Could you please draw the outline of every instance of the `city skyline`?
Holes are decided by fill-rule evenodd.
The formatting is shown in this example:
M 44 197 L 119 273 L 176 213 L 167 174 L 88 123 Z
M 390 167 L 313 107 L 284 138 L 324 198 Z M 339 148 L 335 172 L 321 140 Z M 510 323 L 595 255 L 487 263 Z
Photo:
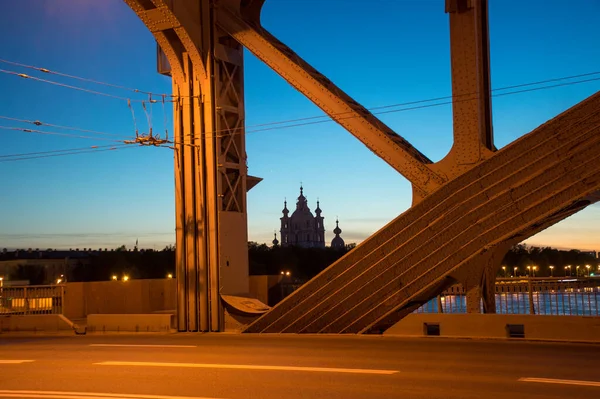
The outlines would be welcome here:
M 313 208 L 318 194 L 325 217 L 326 239 L 329 243 L 337 214 L 347 243 L 359 243 L 411 206 L 410 184 L 337 124 L 317 119 L 263 127 L 257 125 L 323 115 L 317 108 L 246 51 L 246 118 L 249 173 L 265 179 L 248 193 L 249 240 L 270 243 L 279 219 L 284 198 L 304 184 Z M 113 248 L 136 239 L 158 249 L 174 243 L 173 153 L 168 149 L 124 147 L 115 151 L 33 159 L 0 163 L 0 175 L 4 177 L 0 214 L 0 247 Z M 443 1 L 390 3 L 387 15 L 360 7 L 360 2 L 347 2 L 343 12 L 333 13 L 337 1 L 322 4 L 294 1 L 265 3 L 263 24 L 352 96 L 369 108 L 450 96 L 450 71 L 447 16 L 443 12 Z M 155 43 L 150 33 L 121 0 L 97 2 L 54 0 L 2 5 L 0 58 L 102 81 L 162 93 L 170 93 L 170 80 L 155 73 Z M 518 16 L 510 12 L 517 2 L 490 2 L 490 26 L 492 86 L 498 88 L 593 72 L 600 61 L 594 34 L 598 4 L 590 1 L 571 9 L 560 8 L 557 0 L 541 11 L 534 1 L 521 6 Z M 142 131 L 148 131 L 145 112 L 134 102 L 134 119 L 126 102 L 2 74 L 0 84 L 13 94 L 0 99 L 0 115 L 117 134 L 113 136 L 87 134 L 91 140 L 1 130 L 5 143 L 1 156 L 114 144 L 110 140 L 132 138 L 136 126 Z M 500 148 L 599 89 L 598 81 L 498 97 L 493 100 L 496 147 Z M 385 122 L 434 161 L 444 158 L 452 143 L 452 110 L 449 104 L 378 115 Z M 527 241 L 531 245 L 592 250 L 600 248 L 600 207 L 595 205 Z M 160 135 L 172 124 L 171 107 L 154 106 L 150 121 Z M 89 88 L 140 100 L 145 97 L 86 84 Z M 330 37 L 342 31 L 344 35 L 333 48 L 320 35 Z M 32 71 L 2 63 L 1 69 L 34 75 Z M 365 35 L 350 27 L 360 24 L 373 32 Z M 0 125 L 30 127 L 7 120 Z M 68 82 L 42 73 L 42 78 Z M 411 106 L 395 107 L 386 110 L 399 111 Z M 286 23 L 282 15 L 295 21 Z M 541 12 L 544 18 L 533 20 Z

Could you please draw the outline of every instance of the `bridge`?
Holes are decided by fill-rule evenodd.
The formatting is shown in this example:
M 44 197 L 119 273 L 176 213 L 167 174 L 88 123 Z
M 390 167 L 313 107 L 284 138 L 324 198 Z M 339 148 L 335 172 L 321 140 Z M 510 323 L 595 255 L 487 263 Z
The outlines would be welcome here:
M 495 312 L 494 295 L 495 275 L 508 248 L 596 202 L 600 183 L 600 92 L 593 95 L 501 149 L 494 147 L 491 105 L 487 0 L 446 0 L 445 11 L 450 21 L 451 63 L 454 146 L 446 157 L 434 163 L 266 30 L 259 21 L 264 0 L 124 0 L 154 35 L 160 48 L 159 69 L 172 77 L 174 94 L 179 98 L 174 107 L 176 190 L 176 252 L 179 331 L 222 331 L 224 322 L 221 296 L 248 292 L 246 193 L 261 179 L 247 175 L 244 134 L 243 69 L 243 47 L 250 51 L 413 184 L 413 206 L 244 329 L 249 333 L 364 333 L 385 330 L 457 282 L 466 290 L 468 311 L 489 313 Z

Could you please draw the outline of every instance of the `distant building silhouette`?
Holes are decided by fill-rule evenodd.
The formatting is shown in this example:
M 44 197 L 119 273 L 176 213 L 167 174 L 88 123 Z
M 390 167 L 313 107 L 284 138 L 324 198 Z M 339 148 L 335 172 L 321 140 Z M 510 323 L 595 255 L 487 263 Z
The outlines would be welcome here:
M 336 227 L 333 231 L 335 235 L 331 243 L 331 247 L 337 249 L 341 249 L 345 248 L 345 243 L 343 239 L 342 239 L 340 235 L 342 231 L 339 227 L 339 222 L 336 218 Z
M 280 219 L 281 224 L 280 229 L 281 243 L 277 238 L 276 233 L 273 242 L 274 247 L 280 244 L 282 247 L 297 246 L 307 248 L 325 248 L 325 235 L 324 220 L 318 199 L 316 203 L 315 215 L 310 211 L 307 200 L 303 193 L 303 187 L 300 185 L 300 193 L 296 203 L 296 208 L 290 217 L 287 205 L 287 201 L 284 201 L 283 215 Z M 339 236 L 340 230 L 337 226 L 333 233 L 336 233 L 337 243 L 341 240 L 343 248 L 343 239 Z M 335 232 L 339 229 L 339 233 Z

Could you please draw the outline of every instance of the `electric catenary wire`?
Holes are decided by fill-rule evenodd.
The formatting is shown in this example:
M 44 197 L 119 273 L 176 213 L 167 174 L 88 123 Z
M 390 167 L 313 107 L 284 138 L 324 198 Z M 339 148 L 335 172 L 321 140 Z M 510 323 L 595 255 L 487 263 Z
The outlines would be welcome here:
M 30 129 L 18 127 L 8 126 L 0 126 L 0 130 L 17 131 L 27 133 L 31 133 L 47 135 L 53 135 L 57 136 L 77 138 L 86 139 L 90 139 L 107 141 L 119 143 L 124 142 L 121 140 L 117 140 L 113 139 L 103 138 L 88 136 L 78 135 L 66 133 L 58 132 L 54 132 L 44 131 L 36 129 Z
M 183 98 L 191 96 L 185 96 L 161 94 L 141 90 L 114 84 L 49 70 L 49 69 L 29 65 L 8 60 L 0 59 L 0 62 L 65 77 L 121 89 L 148 95 L 150 104 L 157 101 L 152 99 L 153 96 L 163 97 L 163 103 L 166 96 L 173 98 Z M 600 71 L 586 73 L 508 86 L 503 87 L 491 90 L 492 92 L 548 83 L 596 75 L 600 74 Z M 266 123 L 247 126 L 246 133 L 250 133 L 269 130 L 274 130 L 273 128 L 265 129 L 256 129 L 252 130 L 252 128 L 285 124 L 312 120 L 317 119 L 329 118 L 329 115 L 314 116 Z M 94 94 L 104 95 L 128 101 L 129 105 L 131 100 L 127 98 L 68 85 L 33 77 L 15 72 L 2 70 L 0 68 L 0 72 L 7 73 L 44 82 L 55 84 L 65 87 L 81 90 Z M 370 111 L 407 106 L 436 101 L 448 100 L 453 98 L 453 96 L 445 96 L 440 97 L 368 108 Z M 450 104 L 450 102 L 437 103 L 422 107 L 413 107 L 385 112 L 374 112 L 374 114 L 380 114 L 425 108 L 432 106 L 437 106 Z M 502 94 L 491 95 L 496 97 L 500 96 L 544 89 L 554 87 L 563 86 L 569 84 L 563 84 L 559 85 Z M 206 134 L 213 135 L 221 133 L 234 132 L 241 128 L 224 128 Z M 284 126 L 284 128 L 300 126 L 311 124 L 331 122 L 330 118 L 325 120 L 311 123 L 303 123 Z M 573 84 L 588 82 L 600 79 L 588 79 L 582 81 L 568 83 Z M 478 93 L 467 93 L 458 95 L 454 97 L 470 96 Z M 350 112 L 341 112 L 333 115 L 340 116 Z M 132 100 L 139 102 L 144 102 L 144 100 Z
M 25 153 L 9 154 L 0 154 L 0 158 L 14 158 L 26 156 L 37 155 L 68 152 L 81 151 L 95 149 L 99 149 L 115 147 L 112 145 L 108 145 L 98 146 L 94 145 L 94 146 L 83 147 L 67 149 L 57 150 L 53 150 L 34 152 Z
M 246 133 L 251 133 L 277 129 L 277 127 L 265 128 L 261 128 L 276 125 L 282 125 L 292 123 L 292 125 L 283 126 L 282 128 L 301 126 L 320 123 L 332 122 L 334 120 L 329 119 L 297 124 L 293 122 L 300 122 L 318 119 L 331 118 L 328 114 L 323 115 L 299 118 L 265 123 L 246 126 Z M 586 73 L 519 84 L 492 89 L 492 93 L 507 90 L 550 83 L 567 80 L 591 76 L 600 75 L 600 71 Z M 367 108 L 370 111 L 375 111 L 392 108 L 403 107 L 426 103 L 453 99 L 452 95 L 412 101 Z M 600 77 L 565 83 L 504 93 L 492 94 L 492 97 L 498 97 L 502 96 L 546 89 L 583 83 L 600 80 Z M 441 103 L 429 104 L 422 106 L 403 108 L 395 110 L 380 112 L 373 112 L 374 115 L 385 114 L 438 106 L 452 104 L 452 101 L 445 101 Z M 206 134 L 217 134 L 227 132 L 233 132 L 241 128 L 224 128 Z M 454 98 L 460 97 L 473 96 L 478 93 L 475 92 L 456 95 Z M 338 116 L 354 113 L 350 111 L 336 113 L 332 114 Z M 464 101 L 472 101 L 478 97 L 465 99 Z M 454 102 L 460 102 L 464 100 L 458 100 Z M 262 129 L 251 129 L 253 128 L 260 128 Z M 355 119 L 355 116 L 350 117 Z
M 174 94 L 156 93 L 129 87 L 88 78 L 81 77 L 76 75 L 68 74 L 51 70 L 46 68 L 29 65 L 13 61 L 2 59 L 0 59 L 0 62 L 11 65 L 34 70 L 48 74 L 51 74 L 66 78 L 73 79 L 85 82 L 128 91 L 132 92 L 159 97 L 163 96 L 171 98 L 180 98 L 183 96 L 173 95 Z
M 40 82 L 46 83 L 66 88 L 80 91 L 88 93 L 126 101 L 128 100 L 128 98 L 94 90 L 92 90 L 81 87 L 71 85 L 37 77 L 29 75 L 22 73 L 0 69 L 0 73 L 8 74 L 11 75 Z M 131 100 L 134 101 L 142 101 L 140 100 Z
M 152 99 L 152 96 L 159 97 L 163 97 L 163 103 L 165 97 L 176 98 L 194 97 L 192 96 L 183 96 L 170 94 L 156 93 L 105 82 L 50 70 L 46 68 L 34 66 L 8 60 L 0 59 L 0 62 L 12 65 L 35 70 L 41 72 L 106 86 L 148 95 L 151 103 L 157 101 Z M 596 75 L 600 74 L 600 71 L 586 73 L 514 85 L 493 89 L 492 92 L 505 90 L 566 80 Z M 0 72 L 7 73 L 48 83 L 57 84 L 61 86 L 84 91 L 94 94 L 104 95 L 124 100 L 131 100 L 124 97 L 116 96 L 106 93 L 86 89 L 34 77 L 12 71 L 0 70 Z M 368 108 L 370 111 L 414 105 L 422 103 L 452 99 L 452 95 L 434 98 L 380 106 Z M 321 115 L 280 121 L 270 122 L 248 126 L 245 128 L 252 128 L 306 121 L 316 119 L 329 118 L 329 115 Z M 234 131 L 240 128 L 226 128 L 212 132 L 211 134 Z M 478 93 L 466 93 L 454 97 L 470 96 Z M 258 129 L 247 131 L 247 133 L 266 130 L 273 130 L 271 129 Z M 599 79 L 592 79 L 571 83 L 574 84 L 581 83 Z M 431 106 L 445 105 L 449 102 L 445 102 Z M 349 112 L 342 112 L 334 115 L 342 115 Z M 392 111 L 401 113 L 404 109 Z M 298 124 L 290 127 L 305 125 L 303 124 Z M 329 122 L 332 120 L 328 120 L 319 123 Z M 418 109 L 422 107 L 416 108 L 411 107 L 410 109 Z M 132 100 L 142 102 L 145 100 Z M 382 114 L 378 112 L 373 114 Z
M 416 104 L 444 99 L 450 99 L 449 101 L 439 102 L 432 104 L 415 105 L 415 106 L 398 109 L 386 110 L 372 113 L 375 115 L 388 114 L 428 108 L 475 100 L 478 97 L 473 97 L 460 100 L 456 100 L 452 101 L 452 96 L 447 96 L 434 99 L 414 101 L 395 105 L 396 106 L 412 104 Z M 509 92 L 492 94 L 492 97 L 500 97 L 517 94 L 573 85 L 595 81 L 600 81 L 600 77 L 570 82 L 560 83 L 547 86 L 530 88 L 519 90 L 514 90 Z M 329 119 L 324 120 L 310 121 L 280 126 L 275 126 L 246 130 L 245 134 L 282 129 L 333 122 L 336 120 Z M 240 134 L 239 128 L 223 129 L 232 132 L 228 134 L 218 134 L 214 137 L 224 137 L 236 134 Z M 539 83 L 527 83 L 519 85 L 510 86 L 511 88 L 524 87 Z M 198 146 L 197 144 L 183 143 L 175 141 L 174 144 L 181 145 Z M 356 118 L 357 116 L 351 115 L 343 118 L 338 118 L 341 120 Z M 262 124 L 262 126 L 287 123 L 284 121 L 267 124 Z M 568 79 L 573 77 L 565 78 L 550 79 L 549 81 L 556 81 Z M 301 118 L 295 120 L 306 120 L 315 119 L 318 117 L 311 117 L 307 118 Z M 588 76 L 600 74 L 599 72 L 576 76 Z M 387 108 L 392 106 L 381 106 L 383 107 L 372 108 L 369 110 Z M 508 88 L 500 88 L 493 91 L 505 90 Z M 339 115 L 347 114 L 348 112 L 336 114 Z M 207 138 L 210 138 L 210 133 L 207 133 Z
M 264 131 L 288 128 L 322 123 L 333 122 L 329 119 L 314 121 L 313 119 L 329 117 L 324 115 L 297 119 L 253 125 L 250 127 L 261 127 L 263 128 L 246 130 L 246 133 L 254 133 Z M 559 87 L 567 86 L 600 80 L 600 77 L 570 82 L 560 83 L 548 86 L 529 88 L 521 90 L 514 90 L 509 92 L 492 94 L 492 97 L 497 97 L 542 90 Z M 584 74 L 575 75 L 515 85 L 495 89 L 492 91 L 499 91 L 571 79 L 578 77 L 583 77 L 596 75 L 600 74 L 600 72 L 593 72 Z M 45 125 L 45 126 L 98 134 L 118 136 L 114 134 L 45 123 L 35 120 L 29 120 L 0 116 L 0 118 L 10 120 L 33 124 L 37 126 Z M 15 127 L 0 126 L 0 129 L 22 131 L 26 133 L 35 133 L 89 139 L 98 139 L 95 137 L 83 136 L 63 133 L 42 131 L 35 129 L 27 129 Z M 383 114 L 400 112 L 452 104 L 453 101 L 445 101 L 432 104 L 426 104 L 403 108 L 376 112 L 373 114 Z M 415 104 L 420 104 L 428 102 L 452 99 L 452 96 L 441 97 L 414 101 L 371 108 L 369 110 L 376 110 Z M 210 132 L 206 133 L 207 138 L 213 135 L 216 137 L 224 137 L 233 134 L 240 134 L 240 132 L 235 132 L 236 128 L 216 130 L 212 135 Z M 169 143 L 180 145 L 185 145 L 197 147 L 197 144 L 187 143 L 173 141 Z M 298 123 L 281 126 L 272 126 L 287 123 L 294 121 L 309 121 L 311 122 Z M 454 102 L 471 101 L 477 97 L 460 100 L 455 100 Z M 220 135 L 215 133 L 229 131 L 234 133 Z M 341 119 L 355 118 L 355 116 L 351 115 Z M 103 139 L 108 141 L 123 142 L 118 140 Z M 135 116 L 132 109 L 133 116 L 135 125 Z M 131 107 L 131 102 L 127 104 Z M 347 114 L 345 112 L 338 115 Z
M 121 149 L 132 148 L 136 148 L 134 147 L 128 146 L 124 144 L 120 145 L 112 146 L 110 148 L 98 149 L 93 149 L 89 150 L 68 152 L 53 154 L 37 155 L 20 157 L 16 158 L 0 159 L 0 163 L 28 160 L 44 158 L 72 155 L 110 151 L 115 151 Z
M 109 136 L 121 137 L 122 136 L 113 133 L 109 133 L 98 131 L 73 127 L 69 126 L 59 125 L 48 123 L 37 120 L 29 120 L 11 117 L 3 116 L 0 115 L 0 119 L 3 119 L 18 122 L 32 124 L 36 126 L 45 126 L 58 129 L 65 130 L 77 131 L 86 133 L 102 135 Z

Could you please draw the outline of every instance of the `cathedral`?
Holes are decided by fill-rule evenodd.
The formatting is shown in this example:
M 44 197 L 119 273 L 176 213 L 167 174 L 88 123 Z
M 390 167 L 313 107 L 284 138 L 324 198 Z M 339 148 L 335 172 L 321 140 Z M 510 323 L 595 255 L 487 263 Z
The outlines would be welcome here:
M 296 246 L 307 248 L 325 248 L 325 230 L 323 222 L 324 218 L 321 214 L 322 213 L 318 199 L 315 211 L 316 216 L 309 210 L 307 198 L 303 195 L 303 188 L 301 185 L 300 190 L 300 195 L 297 199 L 296 208 L 290 217 L 287 205 L 287 201 L 284 201 L 283 215 L 280 219 L 281 223 L 280 229 L 281 247 Z M 341 231 L 338 221 L 336 219 L 336 227 L 333 231 L 335 236 L 331 243 L 331 247 L 340 249 L 346 246 L 340 235 Z M 276 234 L 272 245 L 279 245 L 279 241 Z

